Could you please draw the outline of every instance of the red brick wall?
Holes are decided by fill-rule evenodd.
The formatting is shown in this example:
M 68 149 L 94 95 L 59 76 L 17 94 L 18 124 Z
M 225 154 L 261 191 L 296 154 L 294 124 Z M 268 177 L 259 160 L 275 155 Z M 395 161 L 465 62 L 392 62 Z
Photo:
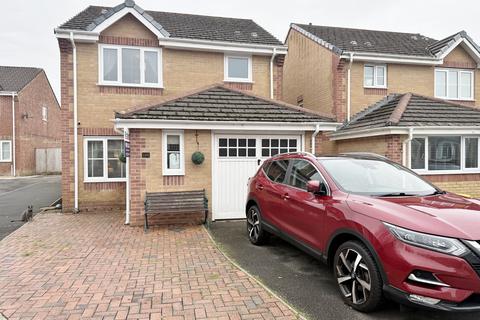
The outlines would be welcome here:
M 131 150 L 130 153 L 130 189 L 131 207 L 131 225 L 140 225 L 143 223 L 144 207 L 144 203 L 142 202 L 143 196 L 146 190 L 146 181 L 144 176 L 146 165 L 146 159 L 142 159 L 142 152 L 145 148 L 145 139 L 141 137 L 141 131 L 133 128 L 129 133 Z
M 337 56 L 332 54 L 332 65 L 333 79 L 332 77 L 333 85 L 333 108 L 332 112 L 338 122 L 343 122 L 346 118 L 346 107 L 347 99 L 346 94 L 347 70 L 348 66 L 346 61 L 341 59 Z
M 283 100 L 283 68 L 285 59 L 285 55 L 279 55 L 274 59 L 273 74 L 273 99 L 279 100 Z
M 8 96 L 0 96 L 0 140 L 12 140 L 12 98 Z M 5 175 L 11 175 L 12 162 L 0 162 L 0 176 Z

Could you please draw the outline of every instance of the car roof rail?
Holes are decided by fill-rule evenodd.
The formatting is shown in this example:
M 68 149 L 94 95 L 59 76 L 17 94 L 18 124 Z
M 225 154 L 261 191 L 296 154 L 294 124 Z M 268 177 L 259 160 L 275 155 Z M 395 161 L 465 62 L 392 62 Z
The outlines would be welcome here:
M 311 153 L 304 151 L 298 151 L 294 152 L 289 152 L 277 154 L 271 157 L 273 158 L 280 157 L 278 156 L 293 155 L 305 155 L 313 157 L 315 157 L 315 155 Z
M 384 160 L 389 160 L 387 157 L 376 153 L 370 152 L 348 152 L 344 153 L 340 153 L 339 155 L 348 156 L 363 156 L 367 157 L 376 158 Z

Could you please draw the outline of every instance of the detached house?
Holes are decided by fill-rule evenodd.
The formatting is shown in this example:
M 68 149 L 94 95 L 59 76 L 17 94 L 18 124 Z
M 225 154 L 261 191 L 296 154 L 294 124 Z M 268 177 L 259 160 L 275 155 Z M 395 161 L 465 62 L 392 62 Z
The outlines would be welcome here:
M 206 190 L 213 219 L 239 218 L 244 216 L 244 202 L 247 181 L 265 158 L 281 152 L 311 150 L 314 145 L 313 137 L 323 131 L 332 131 L 338 125 L 328 116 L 281 102 L 282 97 L 283 63 L 288 48 L 252 20 L 215 17 L 144 10 L 132 1 L 128 0 L 113 8 L 90 6 L 54 30 L 60 46 L 63 114 L 63 167 L 62 194 L 64 211 L 126 207 L 126 222 L 139 225 L 143 222 L 145 192 Z M 192 161 L 192 154 L 200 152 L 205 160 Z M 177 221 L 189 222 L 190 216 L 177 216 Z
M 0 176 L 23 176 L 46 172 L 59 172 L 60 156 L 59 150 L 61 141 L 60 118 L 60 107 L 44 70 L 40 68 L 5 66 L 0 66 Z M 37 159 L 40 152 L 45 155 L 51 150 L 52 157 Z
M 480 196 L 479 129 L 478 115 L 480 110 L 475 108 L 480 98 L 479 66 L 480 60 L 480 49 L 464 30 L 440 41 L 418 34 L 365 30 L 298 24 L 292 24 L 286 42 L 289 48 L 284 67 L 284 101 L 327 114 L 344 124 L 338 131 L 330 135 L 318 135 L 317 153 L 344 152 L 375 152 L 408 166 L 443 188 L 455 192 Z

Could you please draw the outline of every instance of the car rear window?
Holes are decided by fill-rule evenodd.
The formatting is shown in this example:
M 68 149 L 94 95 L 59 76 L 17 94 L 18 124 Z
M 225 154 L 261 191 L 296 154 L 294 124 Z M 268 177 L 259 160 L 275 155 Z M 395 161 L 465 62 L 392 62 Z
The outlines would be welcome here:
M 280 160 L 276 161 L 272 161 L 266 172 L 268 178 L 274 182 L 281 183 L 284 181 L 286 174 L 288 166 L 288 160 Z

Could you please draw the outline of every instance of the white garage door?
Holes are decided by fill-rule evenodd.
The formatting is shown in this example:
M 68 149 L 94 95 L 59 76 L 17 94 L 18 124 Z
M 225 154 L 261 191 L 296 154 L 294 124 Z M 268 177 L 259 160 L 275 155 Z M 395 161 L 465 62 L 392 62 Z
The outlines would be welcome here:
M 269 157 L 280 153 L 295 152 L 303 149 L 300 144 L 302 136 L 251 135 L 223 135 L 215 135 L 213 178 L 213 191 L 212 198 L 213 219 L 234 219 L 245 218 L 245 204 L 247 193 L 247 185 L 248 179 L 254 175 L 262 162 Z

